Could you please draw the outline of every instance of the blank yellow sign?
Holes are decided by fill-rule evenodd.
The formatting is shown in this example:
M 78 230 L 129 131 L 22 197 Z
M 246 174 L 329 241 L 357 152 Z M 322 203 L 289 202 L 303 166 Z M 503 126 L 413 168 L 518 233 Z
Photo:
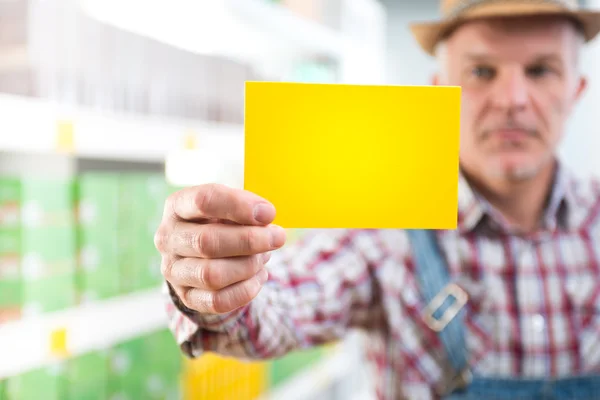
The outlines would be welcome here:
M 457 224 L 458 182 L 459 169 L 460 87 L 440 86 L 383 86 L 258 82 L 246 82 L 244 188 L 271 201 L 277 209 L 276 223 L 285 228 L 342 228 L 455 229 Z

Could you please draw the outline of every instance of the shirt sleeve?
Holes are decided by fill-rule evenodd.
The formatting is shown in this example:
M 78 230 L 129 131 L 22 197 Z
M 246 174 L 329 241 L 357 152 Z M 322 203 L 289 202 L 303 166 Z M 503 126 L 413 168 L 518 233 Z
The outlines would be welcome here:
M 374 274 L 377 260 L 369 258 L 371 242 L 369 230 L 311 230 L 300 240 L 273 253 L 268 265 L 269 279 L 258 296 L 248 305 L 226 315 L 202 315 L 186 308 L 167 285 L 167 311 L 170 328 L 186 356 L 197 357 L 207 351 L 244 359 L 267 359 L 281 356 L 290 351 L 339 340 L 351 328 L 377 328 L 381 322 L 380 302 L 376 299 L 379 291 Z

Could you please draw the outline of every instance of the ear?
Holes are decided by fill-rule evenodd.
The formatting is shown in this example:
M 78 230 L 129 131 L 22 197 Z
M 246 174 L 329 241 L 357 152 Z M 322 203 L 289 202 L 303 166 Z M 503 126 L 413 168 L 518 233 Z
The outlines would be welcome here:
M 576 88 L 574 100 L 578 101 L 585 92 L 588 86 L 588 82 L 587 77 L 583 76 L 581 76 L 578 83 Z

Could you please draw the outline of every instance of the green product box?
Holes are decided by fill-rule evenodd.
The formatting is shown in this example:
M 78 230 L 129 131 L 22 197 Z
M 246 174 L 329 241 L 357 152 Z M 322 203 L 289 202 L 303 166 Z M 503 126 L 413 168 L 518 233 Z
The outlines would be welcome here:
M 74 275 L 76 263 L 74 231 L 73 227 L 44 228 L 8 228 L 0 229 L 0 288 L 2 288 L 0 298 L 0 320 L 17 319 L 23 312 L 32 313 L 54 311 L 75 305 L 74 292 Z
M 77 274 L 77 289 L 79 300 L 83 303 L 91 301 L 113 297 L 121 294 L 121 271 L 118 254 L 117 231 L 114 229 L 106 231 L 103 236 L 99 236 L 93 239 L 81 229 L 79 229 L 78 241 L 79 247 Z
M 55 364 L 57 365 L 42 368 L 32 371 L 10 378 L 6 382 L 6 397 L 10 400 L 64 400 L 66 392 L 66 383 L 65 368 L 64 364 Z
M 20 215 L 22 227 L 33 228 L 49 227 L 56 228 L 72 228 L 75 220 L 74 195 L 74 181 L 70 180 L 26 178 L 21 178 L 21 210 Z
M 143 343 L 145 350 L 146 357 L 144 378 L 145 376 L 144 393 L 143 398 L 160 400 L 167 399 L 177 399 L 180 392 L 180 380 L 182 369 L 182 357 L 174 338 L 168 330 L 163 329 L 148 335 L 147 335 Z
M 151 287 L 160 282 L 159 275 L 160 267 L 156 270 L 156 265 L 160 265 L 160 257 L 154 246 L 154 234 L 160 223 L 164 206 L 164 202 L 169 192 L 169 188 L 163 176 L 159 174 L 129 174 L 121 178 L 119 245 L 119 262 L 122 268 L 122 291 L 126 293 Z
M 144 338 L 140 337 L 120 344 L 111 349 L 109 356 L 108 393 L 108 399 L 133 400 L 140 398 L 139 394 L 144 391 L 146 356 L 144 344 Z
M 108 372 L 108 352 L 92 352 L 69 360 L 67 368 L 67 394 L 64 400 L 104 400 L 108 398 L 107 394 Z
M 161 270 L 161 266 L 162 258 L 159 252 L 155 247 L 153 237 L 154 233 L 151 235 L 142 233 L 138 235 L 135 247 L 136 254 L 135 255 L 139 267 L 136 272 L 137 275 L 138 287 L 143 289 L 156 287 L 160 286 L 163 281 Z
M 84 174 L 78 181 L 76 193 L 76 200 L 78 212 L 77 227 L 77 239 L 79 259 L 79 264 L 81 268 L 88 271 L 95 270 L 102 266 L 112 265 L 118 262 L 118 238 L 117 234 L 119 227 L 119 176 L 112 174 L 94 174 Z
M 144 248 L 141 246 L 138 248 L 139 252 L 136 258 L 139 263 L 137 270 L 135 272 L 136 287 L 138 290 L 142 290 L 160 287 L 163 281 L 161 270 L 161 255 L 154 249 L 149 249 L 144 252 Z
M 75 306 L 77 303 L 77 298 L 75 288 L 75 273 L 66 273 L 52 276 L 37 280 L 29 280 L 23 283 L 23 313 L 27 315 L 40 315 L 38 314 L 62 310 Z
M 171 332 L 167 329 L 162 329 L 158 331 L 146 336 L 143 344 L 145 351 L 147 363 L 151 370 L 163 373 L 179 375 L 182 368 L 182 357 L 181 352 Z
M 3 323 L 20 319 L 22 314 L 22 282 L 19 280 L 0 280 L 0 326 Z
M 104 231 L 97 230 L 92 233 L 80 228 L 78 231 L 78 269 L 88 272 L 93 272 L 103 267 L 114 265 L 119 263 L 118 251 L 119 247 L 118 240 L 117 228 L 108 229 Z
M 15 178 L 8 178 L 2 177 L 0 180 L 0 228 L 14 227 L 18 227 L 20 223 L 21 195 L 21 187 L 19 179 Z
M 0 177 L 0 226 L 7 227 L 63 227 L 72 225 L 75 217 L 73 202 L 73 181 L 69 179 L 44 179 L 25 177 L 20 178 L 14 177 Z
M 109 379 L 108 385 L 109 399 L 129 400 L 146 399 L 153 400 L 179 399 L 180 389 L 180 377 L 182 361 L 178 347 L 169 331 L 164 329 L 118 345 L 111 351 Z
M 138 271 L 140 263 L 136 256 L 136 244 L 139 233 L 139 227 L 142 214 L 140 211 L 147 199 L 143 197 L 143 193 L 140 189 L 139 179 L 136 180 L 137 175 L 129 174 L 123 176 L 120 181 L 119 210 L 119 220 L 118 241 L 119 247 L 118 251 L 119 261 L 121 268 L 121 290 L 124 294 L 136 291 L 139 287 L 137 279 Z
M 78 179 L 75 192 L 75 201 L 77 209 L 77 251 L 78 255 L 77 288 L 80 302 L 85 302 L 117 296 L 120 292 L 120 274 L 118 250 L 119 210 L 120 175 L 112 173 L 84 173 Z
M 309 349 L 296 351 L 278 359 L 271 361 L 269 367 L 269 382 L 272 387 L 275 387 L 284 382 L 302 370 L 311 366 L 322 358 L 324 350 L 319 347 Z
M 1 380 L 0 381 L 0 400 L 7 400 L 6 391 L 6 386 L 5 381 Z
M 10 228 L 0 229 L 0 269 L 4 277 L 8 276 L 15 277 L 20 276 L 24 279 L 37 279 L 49 276 L 75 271 L 76 265 L 75 234 L 73 227 L 63 228 L 36 228 L 26 229 Z
M 21 313 L 33 313 L 54 311 L 75 305 L 74 290 L 74 277 L 76 262 L 74 228 L 46 228 L 4 229 L 0 230 L 0 270 L 2 274 L 0 285 L 3 289 L 0 298 L 0 307 L 10 310 L 14 316 L 17 311 L 17 306 L 22 306 Z
M 165 201 L 171 190 L 162 174 L 148 173 L 133 173 L 121 176 L 121 191 L 120 198 L 121 204 L 130 212 L 132 207 L 143 216 L 145 221 L 152 220 L 159 222 L 163 212 Z
M 98 230 L 102 232 L 117 228 L 118 222 L 119 196 L 121 175 L 110 173 L 86 173 L 79 176 L 77 181 L 75 195 L 75 201 L 77 209 L 77 224 L 86 231 L 85 232 Z
M 25 280 L 35 280 L 62 274 L 75 272 L 77 263 L 76 246 L 76 233 L 73 225 L 67 227 L 51 228 L 26 228 L 21 230 L 21 261 L 22 275 Z
M 21 231 L 19 228 L 9 227 L 0 227 L 0 276 L 4 279 L 17 279 L 20 275 L 21 251 Z
M 0 227 L 0 324 L 21 318 L 21 306 L 23 301 L 22 296 L 23 294 L 22 289 L 23 283 L 21 278 L 20 263 L 20 237 L 18 229 L 10 228 Z
M 150 400 L 179 400 L 181 392 L 181 384 L 178 376 L 171 373 L 158 372 L 154 371 L 149 371 L 145 378 L 143 383 L 141 395 L 138 395 L 138 398 L 142 398 Z
M 94 271 L 85 271 L 81 270 L 77 271 L 75 282 L 78 303 L 84 304 L 100 300 L 102 300 L 118 296 L 121 292 L 120 287 L 121 283 L 120 272 L 120 268 L 118 264 L 114 264 L 101 267 Z
M 75 236 L 74 223 L 75 219 L 73 181 L 69 179 L 42 179 L 27 177 L 1 177 L 0 182 L 0 321 L 19 318 L 22 312 L 29 310 L 52 310 L 73 305 L 73 301 L 68 297 L 73 287 L 72 278 L 69 287 L 55 283 L 61 278 L 53 278 L 74 274 L 76 265 Z M 51 294 L 40 295 L 49 292 L 42 283 L 46 278 L 55 280 L 49 284 L 52 293 L 58 285 L 60 294 L 51 298 Z M 39 304 L 43 301 L 49 304 Z

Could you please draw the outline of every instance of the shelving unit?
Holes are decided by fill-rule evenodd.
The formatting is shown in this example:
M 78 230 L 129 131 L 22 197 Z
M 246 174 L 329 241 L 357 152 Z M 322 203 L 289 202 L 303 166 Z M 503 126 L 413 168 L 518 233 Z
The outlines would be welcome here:
M 213 151 L 229 148 L 231 152 L 243 150 L 243 127 L 232 124 L 203 123 L 199 121 L 170 118 L 160 118 L 111 113 L 100 113 L 83 108 L 55 104 L 49 101 L 12 95 L 0 94 L 0 110 L 11 110 L 3 114 L 0 129 L 6 134 L 0 135 L 0 152 L 60 153 L 77 157 L 107 160 L 136 161 L 163 163 L 170 152 L 204 147 Z
M 152 164 L 163 170 L 171 184 L 186 185 L 207 182 L 218 182 L 241 187 L 243 175 L 244 126 L 240 124 L 229 124 L 160 116 L 149 116 L 101 111 L 30 97 L 0 94 L 0 110 L 4 110 L 0 125 L 0 155 L 17 169 L 30 166 L 36 155 L 60 155 L 67 159 L 84 159 L 108 165 Z M 181 0 L 148 2 L 139 0 L 76 0 L 97 20 L 193 53 L 227 58 L 250 65 L 260 76 L 275 80 L 285 80 L 292 76 L 294 65 L 307 61 L 326 60 L 338 66 L 338 83 L 379 82 L 383 59 L 378 46 L 353 39 L 346 32 L 328 27 L 297 15 L 280 5 L 264 0 Z M 107 348 L 166 327 L 162 294 L 156 289 L 127 295 L 0 325 L 0 379 L 17 375 L 60 360 Z M 319 363 L 269 394 L 265 399 L 310 399 L 337 381 L 351 378 L 358 364 L 351 342 L 341 344 Z M 19 163 L 11 163 L 22 154 L 28 154 Z M 55 160 L 40 161 L 40 165 L 54 164 Z M 66 170 L 78 174 L 77 167 Z
M 44 366 L 62 358 L 80 355 L 92 351 L 107 349 L 111 346 L 142 335 L 167 327 L 166 315 L 164 311 L 164 301 L 160 290 L 151 290 L 102 301 L 62 311 L 24 319 L 0 325 L 0 379 L 8 377 Z
M 90 15 L 104 22 L 194 53 L 222 56 L 252 65 L 256 70 L 269 75 L 281 76 L 283 71 L 288 70 L 290 64 L 307 57 L 325 57 L 341 61 L 352 44 L 344 39 L 343 34 L 332 29 L 296 15 L 280 5 L 261 0 L 224 0 L 217 2 L 206 0 L 188 0 L 144 2 L 144 13 L 139 13 L 140 2 L 136 0 L 112 1 L 108 0 L 82 0 L 82 4 Z M 159 22 L 165 19 L 178 21 L 178 29 L 167 29 Z

